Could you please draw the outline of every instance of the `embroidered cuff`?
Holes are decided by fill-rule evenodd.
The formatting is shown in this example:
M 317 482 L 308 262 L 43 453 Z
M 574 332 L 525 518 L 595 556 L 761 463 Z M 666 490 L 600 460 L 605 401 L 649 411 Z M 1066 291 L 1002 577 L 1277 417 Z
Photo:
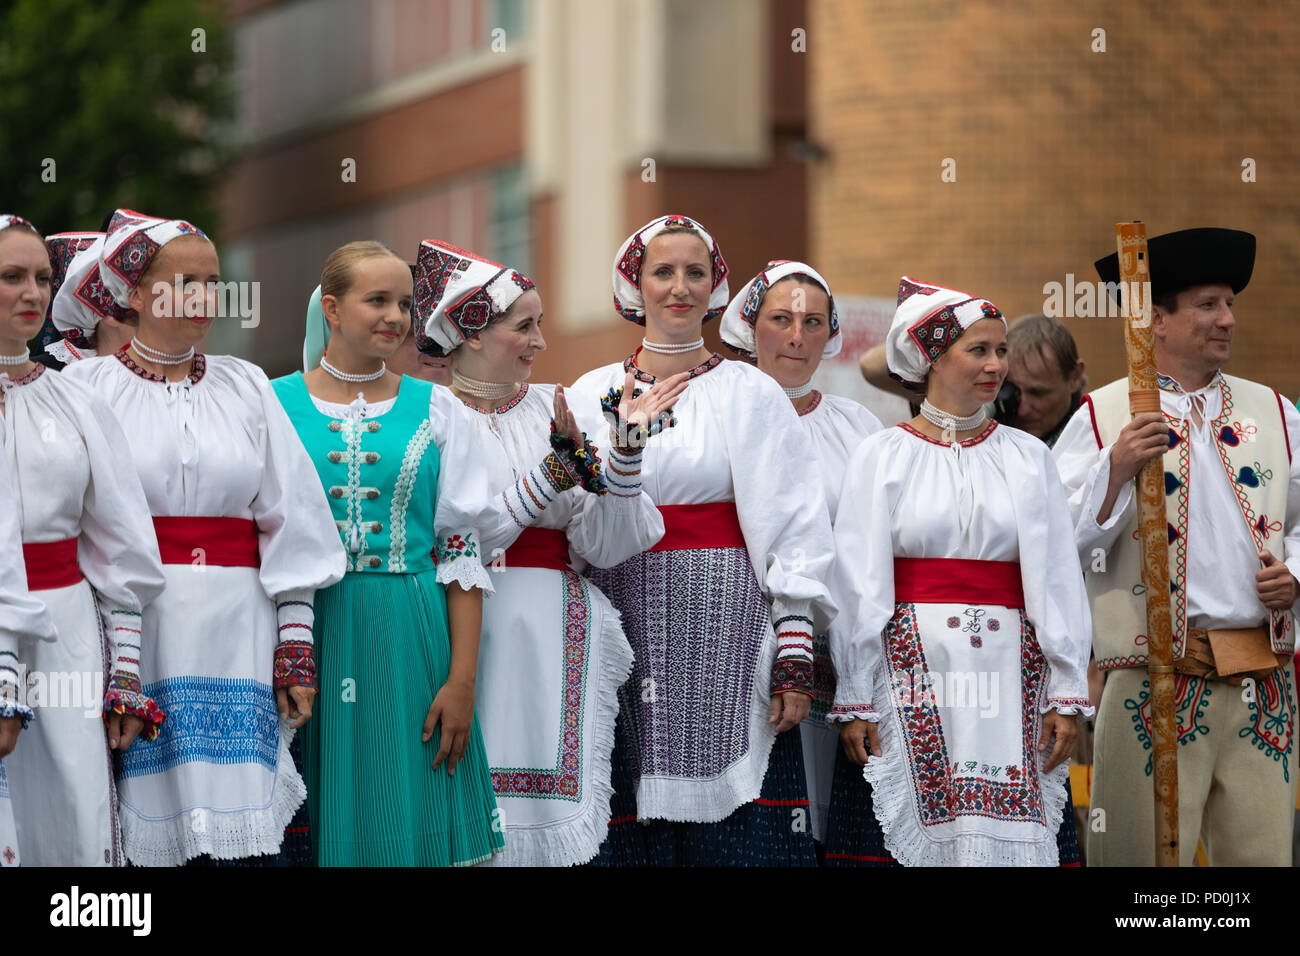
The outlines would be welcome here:
M 309 642 L 282 639 L 274 653 L 273 686 L 278 689 L 294 686 L 316 687 L 316 670 L 314 660 L 314 646 Z
M 113 652 L 111 671 L 139 679 L 139 664 L 142 638 L 141 622 L 142 618 L 139 612 L 115 608 L 108 611 L 108 616 Z
M 678 423 L 671 410 L 661 413 L 656 420 L 648 428 L 639 424 L 633 424 L 622 419 L 619 413 L 619 406 L 622 400 L 623 388 L 619 386 L 611 389 L 600 399 L 602 412 L 610 427 L 611 444 L 616 452 L 626 457 L 632 456 L 643 449 L 649 438 Z M 634 389 L 633 398 L 639 397 L 642 393 L 642 389 Z
M 6 696 L 17 698 L 22 695 L 18 692 L 23 685 L 23 679 L 19 669 L 20 662 L 16 653 L 16 641 L 12 641 L 11 645 L 13 649 L 8 646 L 0 651 L 0 696 Z
M 283 593 L 278 597 L 276 607 L 278 630 L 278 639 L 281 645 L 287 642 L 309 645 L 313 643 L 314 605 L 315 590 L 311 589 L 303 589 Z
M 806 616 L 788 614 L 778 618 L 774 622 L 777 638 L 777 659 L 797 659 L 809 661 L 810 665 L 813 659 L 812 619 Z
M 139 677 L 115 672 L 110 678 L 103 705 L 105 720 L 112 713 L 136 716 L 145 722 L 145 727 L 138 737 L 146 742 L 153 741 L 158 735 L 160 726 L 165 718 L 165 714 L 157 705 L 154 700 L 143 693 Z
M 813 693 L 813 666 L 811 660 L 786 658 L 776 660 L 772 668 L 770 688 L 772 694 L 791 692 L 798 692 L 806 694 L 811 697 Z
M 551 421 L 550 441 L 553 451 L 543 462 L 548 478 L 554 478 L 554 485 L 557 491 L 562 491 L 578 483 L 588 492 L 600 495 L 606 494 L 606 490 L 596 446 L 589 442 L 584 432 L 582 446 L 578 447 L 571 439 L 556 432 L 554 419 Z
M 520 529 L 526 529 L 537 522 L 546 508 L 554 501 L 557 494 L 574 486 L 575 482 L 553 451 L 538 465 L 502 493 L 503 502 L 509 515 Z
M 873 723 L 879 723 L 880 716 L 871 704 L 855 703 L 835 704 L 827 713 L 825 718 L 828 723 L 847 722 L 854 720 L 866 720 Z
M 641 489 L 642 450 L 635 450 L 629 453 L 625 453 L 615 448 L 609 453 L 606 471 L 606 483 L 609 489 L 609 493 L 618 497 L 633 498 L 639 496 Z
M 438 582 L 444 585 L 455 583 L 460 585 L 463 589 L 478 588 L 487 593 L 492 593 L 494 589 L 490 576 L 482 563 L 477 540 L 471 531 L 439 537 L 435 555 Z
M 1046 714 L 1054 709 L 1063 716 L 1080 715 L 1086 718 L 1091 718 L 1095 716 L 1095 709 L 1088 698 L 1059 698 L 1049 697 L 1041 707 L 1041 713 Z
M 21 696 L 17 682 L 9 678 L 9 671 L 13 669 L 6 666 L 0 673 L 0 718 L 20 717 L 22 722 L 22 728 L 26 729 L 35 715 L 33 710 L 21 701 Z

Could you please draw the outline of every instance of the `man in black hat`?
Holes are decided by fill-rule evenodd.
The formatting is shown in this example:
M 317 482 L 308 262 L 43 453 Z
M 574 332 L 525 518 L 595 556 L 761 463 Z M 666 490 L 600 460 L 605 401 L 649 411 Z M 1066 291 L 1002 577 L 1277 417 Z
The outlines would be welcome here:
M 1088 855 L 1089 865 L 1152 865 L 1154 861 L 1151 706 L 1146 671 L 1146 624 L 1133 478 L 1148 460 L 1163 457 L 1167 498 L 1173 651 L 1176 669 L 1181 862 L 1190 865 L 1199 837 L 1212 865 L 1290 865 L 1296 786 L 1295 603 L 1300 593 L 1300 483 L 1300 413 L 1270 387 L 1223 374 L 1236 322 L 1232 305 L 1253 272 L 1255 236 L 1227 229 L 1190 229 L 1149 240 L 1153 328 L 1162 412 L 1129 415 L 1126 378 L 1087 395 L 1053 450 L 1070 502 L 1092 607 L 1096 664 L 1108 673 L 1096 725 Z M 1120 267 L 1114 254 L 1095 263 L 1102 280 L 1118 282 Z

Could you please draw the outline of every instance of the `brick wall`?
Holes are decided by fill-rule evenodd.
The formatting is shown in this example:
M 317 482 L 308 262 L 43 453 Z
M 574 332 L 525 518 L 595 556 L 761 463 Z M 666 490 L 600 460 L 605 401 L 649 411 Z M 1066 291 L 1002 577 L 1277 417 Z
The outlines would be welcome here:
M 1300 292 L 1300 178 L 1297 174 L 1300 77 L 1294 54 L 1300 34 L 1293 8 L 1279 2 L 1222 4 L 1195 0 L 1157 7 L 1106 0 L 1084 4 L 918 0 L 809 0 L 808 75 L 810 137 L 829 151 L 810 171 L 809 235 L 813 260 L 839 293 L 889 295 L 903 273 L 988 296 L 1010 315 L 1042 310 L 1044 282 L 1064 282 L 1066 273 L 1095 282 L 1092 261 L 1114 249 L 1114 222 L 1142 218 L 1151 234 L 1214 224 L 1251 231 L 1260 239 L 1254 278 L 1233 309 L 1239 322 L 1228 371 L 1270 384 L 1294 400 L 1300 390 L 1300 329 L 1290 304 Z M 1068 318 L 1094 386 L 1124 374 L 1122 335 L 1116 319 Z M 1242 159 L 1257 162 L 1257 182 L 1242 182 Z M 941 162 L 955 159 L 956 182 L 941 182 Z M 1095 28 L 1105 29 L 1106 53 L 1092 52 Z

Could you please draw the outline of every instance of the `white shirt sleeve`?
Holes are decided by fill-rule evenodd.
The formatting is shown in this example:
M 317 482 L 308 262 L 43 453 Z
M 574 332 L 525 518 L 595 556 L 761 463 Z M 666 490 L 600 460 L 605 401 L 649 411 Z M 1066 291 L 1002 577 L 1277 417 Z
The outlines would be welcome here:
M 755 370 L 743 378 L 727 406 L 714 411 L 727 417 L 721 429 L 727 443 L 736 508 L 749 555 L 759 583 L 772 608 L 772 620 L 778 636 L 778 661 L 791 658 L 812 663 L 812 634 L 826 633 L 837 612 L 828 585 L 833 559 L 833 540 L 820 465 L 814 447 L 791 404 L 774 380 Z
M 127 440 L 110 408 L 90 390 L 85 388 L 85 414 L 80 418 L 81 436 L 86 450 L 90 473 L 83 501 L 78 544 L 78 564 L 95 593 L 105 629 L 113 645 L 112 671 L 139 677 L 140 613 L 163 591 L 165 580 L 150 512 L 137 471 L 131 460 Z
M 1052 454 L 1040 441 L 1019 441 L 1006 444 L 1005 473 L 1012 489 L 1012 501 L 1016 511 L 1019 559 L 1026 606 L 1025 610 L 1050 669 L 1043 712 L 1056 708 L 1060 714 L 1094 714 L 1089 699 L 1086 673 L 1092 639 L 1092 621 L 1084 580 L 1071 539 L 1072 520 Z
M 502 496 L 489 494 L 490 482 L 484 458 L 474 446 L 474 437 L 466 411 L 449 390 L 435 385 L 431 399 L 429 417 L 440 453 L 435 524 L 435 540 L 438 581 L 445 585 L 455 582 L 465 591 L 475 587 L 492 594 L 493 585 L 484 563 L 492 560 L 492 549 L 508 547 L 521 530 L 504 511 Z
M 1291 455 L 1287 502 L 1284 551 L 1285 561 L 1293 576 L 1300 580 L 1300 410 L 1286 399 L 1282 397 L 1283 413 Z M 1292 606 L 1295 613 L 1300 614 L 1300 599 Z
M 31 717 L 31 711 L 20 703 L 23 697 L 23 689 L 20 679 L 19 638 L 25 638 L 51 641 L 56 639 L 55 627 L 44 603 L 28 592 L 18 513 L 9 465 L 5 458 L 0 457 L 0 542 L 0 698 L 0 715 Z M 0 442 L 4 431 L 0 428 Z
M 255 387 L 262 414 L 264 462 L 259 490 L 251 505 L 252 516 L 258 526 L 261 567 L 258 575 L 265 592 L 278 604 L 292 595 L 301 601 L 304 592 L 309 603 L 315 591 L 341 581 L 346 569 L 346 555 L 319 475 L 265 374 L 255 366 L 240 361 L 237 371 Z
M 892 507 L 884 475 L 883 442 L 869 438 L 857 446 L 845 471 L 834 530 L 835 557 L 832 576 L 832 594 L 840 613 L 829 635 L 830 652 L 836 679 L 835 698 L 827 719 L 831 721 L 846 721 L 857 718 L 876 722 L 879 718 L 874 706 L 875 678 L 883 654 L 882 631 L 894 614 Z
M 1095 549 L 1109 550 L 1136 512 L 1136 498 L 1133 482 L 1127 482 L 1120 491 L 1111 513 L 1105 522 L 1099 524 L 1096 519 L 1107 493 L 1111 446 L 1101 447 L 1093 427 L 1091 403 L 1085 400 L 1066 426 L 1051 452 L 1065 492 L 1080 564 L 1085 568 L 1093 561 Z

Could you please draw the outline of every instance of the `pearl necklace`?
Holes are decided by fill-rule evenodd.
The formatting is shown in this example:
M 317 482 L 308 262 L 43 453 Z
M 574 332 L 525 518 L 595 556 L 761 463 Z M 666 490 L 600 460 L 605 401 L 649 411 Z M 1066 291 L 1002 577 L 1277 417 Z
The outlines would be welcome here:
M 476 397 L 494 401 L 512 396 L 518 391 L 518 383 L 500 383 L 488 382 L 470 378 L 453 369 L 452 375 L 453 388 Z
M 681 354 L 694 351 L 704 346 L 703 336 L 692 342 L 682 344 L 664 343 L 652 343 L 643 337 L 642 346 L 645 350 L 667 355 Z
M 337 379 L 346 382 L 354 383 L 375 381 L 383 376 L 387 370 L 385 362 L 381 362 L 380 368 L 376 372 L 356 374 L 343 372 L 331 365 L 323 356 L 319 366 L 329 374 Z
M 143 358 L 156 364 L 165 365 L 180 365 L 188 362 L 196 355 L 193 347 L 189 348 L 187 352 L 180 354 L 167 353 L 145 346 L 137 337 L 133 337 L 130 344 L 133 349 Z
M 19 355 L 0 355 L 0 366 L 19 366 L 24 364 L 30 360 L 30 355 L 29 351 L 25 350 Z
M 793 400 L 807 396 L 814 389 L 810 380 L 802 385 L 792 388 L 781 387 L 788 397 Z
M 961 432 L 973 429 L 986 420 L 987 415 L 982 404 L 975 414 L 964 417 L 959 417 L 938 408 L 932 404 L 927 399 L 923 399 L 920 410 L 921 414 L 927 421 L 948 432 Z

